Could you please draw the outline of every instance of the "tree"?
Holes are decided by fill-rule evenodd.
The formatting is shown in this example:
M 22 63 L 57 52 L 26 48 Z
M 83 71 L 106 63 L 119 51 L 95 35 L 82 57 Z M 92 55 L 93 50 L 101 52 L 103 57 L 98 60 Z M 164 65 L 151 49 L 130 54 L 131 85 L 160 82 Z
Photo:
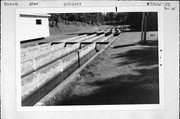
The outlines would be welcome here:
M 131 29 L 136 31 L 140 31 L 141 29 L 141 24 L 142 16 L 142 12 L 131 12 L 127 14 L 128 16 L 127 15 L 127 19 L 126 23 L 130 25 L 131 25 Z
M 157 12 L 149 12 L 147 18 L 147 30 L 150 31 L 157 31 L 158 29 L 158 19 L 157 15 L 158 17 Z

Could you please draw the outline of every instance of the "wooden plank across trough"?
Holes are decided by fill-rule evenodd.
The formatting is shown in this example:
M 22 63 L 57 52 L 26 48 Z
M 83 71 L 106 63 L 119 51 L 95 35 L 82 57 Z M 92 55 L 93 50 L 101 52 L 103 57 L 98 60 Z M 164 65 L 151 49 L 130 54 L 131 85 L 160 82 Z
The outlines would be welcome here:
M 96 37 L 94 37 L 90 39 L 79 41 L 81 42 L 73 41 L 69 42 L 65 42 L 65 48 L 66 46 L 66 45 L 71 44 L 80 43 L 79 49 L 80 48 L 81 50 L 82 46 L 83 45 L 92 44 L 92 43 L 101 38 L 103 38 L 104 34 L 103 34 L 101 35 L 100 35 Z

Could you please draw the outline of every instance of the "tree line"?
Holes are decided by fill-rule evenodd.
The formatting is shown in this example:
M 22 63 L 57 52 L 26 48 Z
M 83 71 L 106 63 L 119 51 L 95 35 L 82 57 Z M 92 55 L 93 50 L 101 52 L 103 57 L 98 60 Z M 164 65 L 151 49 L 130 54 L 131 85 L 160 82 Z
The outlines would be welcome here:
M 54 26 L 58 26 L 58 23 L 73 24 L 80 24 L 97 25 L 130 25 L 133 30 L 140 30 L 141 28 L 142 16 L 142 12 L 122 12 L 124 13 L 116 12 L 109 12 L 107 13 L 50 13 L 51 17 L 49 19 L 50 22 L 52 27 Z M 158 26 L 157 17 L 157 12 L 149 12 L 148 15 L 148 30 L 157 30 L 157 24 Z

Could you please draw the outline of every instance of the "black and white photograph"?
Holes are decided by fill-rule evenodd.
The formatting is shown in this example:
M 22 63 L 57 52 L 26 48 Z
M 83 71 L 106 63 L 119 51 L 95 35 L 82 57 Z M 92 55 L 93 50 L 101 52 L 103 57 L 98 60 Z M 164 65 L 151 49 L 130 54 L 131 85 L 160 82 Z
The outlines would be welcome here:
M 0 115 L 2 119 L 97 119 L 178 119 L 179 115 L 179 24 L 179 1 L 160 0 L 154 1 L 115 0 L 111 1 L 107 0 L 99 1 L 100 0 L 82 1 L 77 0 L 69 1 L 50 0 L 34 1 L 26 1 L 28 0 L 17 1 L 1 0 L 1 28 L 0 32 L 1 36 L 0 51 L 1 58 L 0 83 L 1 91 L 0 95 L 1 99 L 0 106 L 1 113 Z
M 157 12 L 95 12 L 91 13 L 46 13 L 42 14 L 32 13 L 34 14 L 23 13 L 19 15 L 18 26 L 21 54 L 21 94 L 22 106 L 42 106 L 89 105 L 109 105 L 142 104 L 159 104 L 159 78 L 158 43 L 158 16 Z

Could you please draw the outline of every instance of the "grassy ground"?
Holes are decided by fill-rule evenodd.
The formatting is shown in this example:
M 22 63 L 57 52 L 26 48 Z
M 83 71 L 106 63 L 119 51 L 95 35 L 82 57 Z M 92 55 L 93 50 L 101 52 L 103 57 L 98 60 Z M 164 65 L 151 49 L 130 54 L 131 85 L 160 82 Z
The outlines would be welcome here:
M 103 25 L 101 26 L 94 25 L 94 26 L 86 24 L 82 25 L 83 24 L 78 25 L 74 24 L 69 24 L 59 23 L 58 26 L 50 27 L 50 35 L 51 39 L 54 38 L 58 39 L 56 40 L 64 39 L 75 36 L 79 35 L 81 33 L 87 33 L 96 32 L 100 30 L 106 29 L 107 28 L 112 26 Z
M 66 34 L 74 34 L 76 35 L 77 33 L 88 32 L 94 32 L 100 30 L 105 27 L 107 26 L 99 26 L 101 27 L 94 25 L 94 26 L 86 24 L 82 25 L 81 23 L 80 25 L 72 24 L 59 23 L 58 26 L 50 27 L 50 34 L 51 36 L 55 35 Z
M 104 26 L 106 25 L 98 26 L 95 25 L 93 26 L 87 24 L 83 25 L 69 24 L 59 23 L 58 26 L 50 27 L 50 35 L 51 39 L 56 38 L 55 40 L 58 39 L 56 40 L 64 39 L 75 36 L 79 35 L 81 33 L 87 33 L 94 32 L 105 29 L 106 28 L 111 26 Z
M 155 104 L 159 103 L 159 89 L 158 66 L 158 61 L 157 32 L 149 32 L 147 38 L 149 42 L 145 45 L 136 44 L 140 41 L 140 32 L 129 32 L 127 33 L 123 33 L 105 52 L 100 55 L 95 59 L 84 69 L 82 71 L 78 80 L 77 84 L 74 89 L 66 100 L 60 103 L 60 105 L 83 105 L 96 104 L 94 105 L 101 104 Z

